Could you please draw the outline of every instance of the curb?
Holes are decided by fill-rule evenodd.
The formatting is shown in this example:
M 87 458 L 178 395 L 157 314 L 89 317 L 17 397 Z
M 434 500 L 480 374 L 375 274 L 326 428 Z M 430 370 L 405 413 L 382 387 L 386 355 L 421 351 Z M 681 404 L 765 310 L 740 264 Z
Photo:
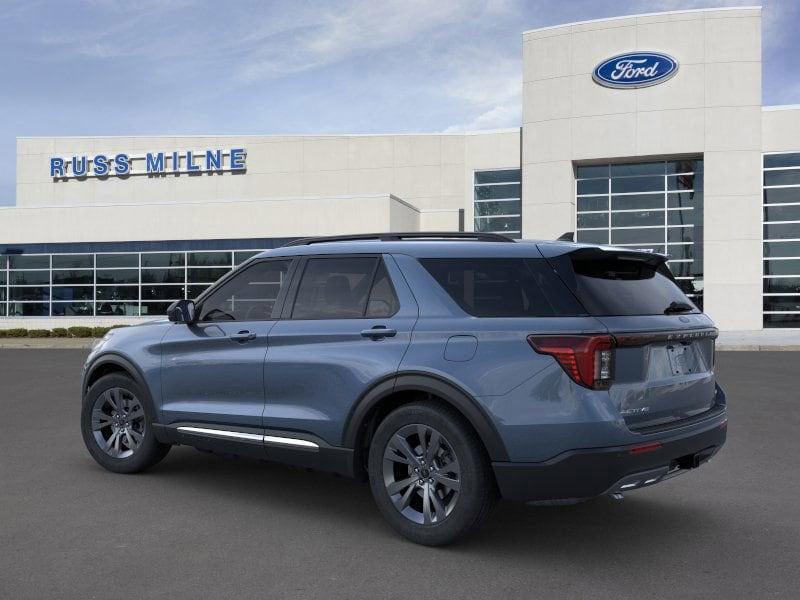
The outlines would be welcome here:
M 97 342 L 99 338 L 18 338 L 12 339 L 8 338 L 0 339 L 0 349 L 90 349 Z

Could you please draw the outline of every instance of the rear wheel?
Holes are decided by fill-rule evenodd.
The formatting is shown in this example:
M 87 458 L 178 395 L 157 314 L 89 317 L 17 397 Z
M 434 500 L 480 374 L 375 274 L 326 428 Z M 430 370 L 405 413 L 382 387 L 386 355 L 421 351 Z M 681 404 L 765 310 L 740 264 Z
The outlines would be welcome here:
M 100 378 L 91 386 L 83 400 L 81 419 L 81 428 L 85 445 L 94 459 L 106 469 L 121 473 L 133 473 L 145 470 L 161 461 L 170 449 L 170 445 L 161 443 L 156 439 L 152 426 L 154 419 L 141 387 L 129 377 L 119 374 L 111 374 Z
M 412 541 L 427 545 L 444 545 L 457 540 L 477 529 L 491 511 L 497 497 L 495 483 L 480 440 L 463 418 L 447 406 L 433 402 L 421 402 L 403 406 L 389 414 L 377 428 L 370 447 L 368 470 L 372 492 L 379 509 L 395 530 Z

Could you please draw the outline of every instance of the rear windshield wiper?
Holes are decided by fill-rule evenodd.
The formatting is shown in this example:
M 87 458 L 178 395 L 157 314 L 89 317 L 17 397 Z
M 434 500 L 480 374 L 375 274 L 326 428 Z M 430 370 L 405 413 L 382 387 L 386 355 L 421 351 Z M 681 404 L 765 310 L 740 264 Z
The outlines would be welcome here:
M 682 302 L 672 301 L 668 307 L 664 310 L 664 314 L 670 314 L 674 313 L 685 312 L 694 310 L 694 307 L 687 303 Z

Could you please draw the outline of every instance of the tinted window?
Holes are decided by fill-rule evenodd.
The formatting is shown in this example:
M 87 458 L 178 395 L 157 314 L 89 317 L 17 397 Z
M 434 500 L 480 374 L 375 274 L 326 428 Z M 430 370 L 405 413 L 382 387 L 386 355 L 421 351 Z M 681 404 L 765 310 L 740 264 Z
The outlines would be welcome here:
M 471 259 L 422 259 L 421 263 L 452 298 L 468 314 L 479 317 L 535 317 L 585 314 L 574 298 L 555 275 L 544 260 L 491 258 Z
M 291 260 L 275 260 L 257 263 L 236 274 L 206 297 L 200 308 L 200 321 L 228 320 L 243 321 L 266 320 L 271 319 L 276 299 L 286 280 L 286 276 Z
M 395 314 L 399 309 L 399 303 L 393 287 L 387 270 L 382 260 L 375 275 L 374 281 L 367 306 L 366 317 L 371 318 L 376 318 L 389 317 Z
M 594 255 L 581 255 L 574 253 L 557 261 L 558 269 L 570 283 L 579 299 L 590 314 L 597 316 L 624 315 L 660 315 L 673 302 L 692 304 L 676 284 L 670 275 L 666 265 L 656 266 L 641 261 L 612 256 Z M 563 272 L 569 269 L 573 270 L 573 275 Z
M 292 319 L 326 319 L 359 318 L 364 317 L 368 298 L 377 262 L 377 258 L 363 257 L 344 257 L 342 258 L 321 258 L 308 260 L 298 290 L 292 313 Z

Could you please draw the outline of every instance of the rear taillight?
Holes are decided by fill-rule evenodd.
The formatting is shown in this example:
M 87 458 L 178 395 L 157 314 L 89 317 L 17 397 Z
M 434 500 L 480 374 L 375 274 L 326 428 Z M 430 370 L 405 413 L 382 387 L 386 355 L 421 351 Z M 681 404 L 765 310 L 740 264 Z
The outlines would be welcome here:
M 532 348 L 538 353 L 553 356 L 568 375 L 578 384 L 594 389 L 609 389 L 613 376 L 613 357 L 614 339 L 608 335 L 529 335 L 527 339 Z

